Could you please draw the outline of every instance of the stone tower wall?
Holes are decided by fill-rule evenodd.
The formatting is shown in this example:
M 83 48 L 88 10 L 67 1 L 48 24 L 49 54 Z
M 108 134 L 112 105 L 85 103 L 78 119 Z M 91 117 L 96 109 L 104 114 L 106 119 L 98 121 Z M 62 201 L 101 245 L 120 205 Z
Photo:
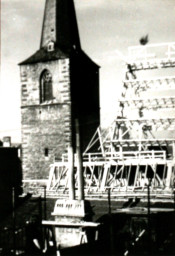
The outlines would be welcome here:
M 61 59 L 56 61 L 46 62 L 34 64 L 22 65 L 20 70 L 21 74 L 21 95 L 22 127 L 22 139 L 23 179 L 47 179 L 49 174 L 49 166 L 53 163 L 55 158 L 59 159 L 63 153 L 67 150 L 67 147 L 71 139 L 71 112 L 70 89 L 70 74 L 69 59 Z M 52 75 L 53 91 L 53 100 L 46 102 L 40 103 L 40 76 L 45 69 L 48 69 Z

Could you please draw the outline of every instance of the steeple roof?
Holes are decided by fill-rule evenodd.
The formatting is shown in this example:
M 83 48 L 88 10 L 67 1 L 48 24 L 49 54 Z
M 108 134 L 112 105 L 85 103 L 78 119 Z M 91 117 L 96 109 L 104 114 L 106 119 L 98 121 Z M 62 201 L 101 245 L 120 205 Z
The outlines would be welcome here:
M 74 4 L 73 0 L 46 0 L 44 17 L 43 22 L 43 27 L 42 31 L 40 48 L 44 47 L 51 41 L 55 42 L 61 50 L 69 50 L 73 47 L 81 49 L 80 48 L 80 42 L 77 23 L 75 11 Z
M 64 58 L 70 54 L 72 50 L 81 51 L 81 47 L 80 42 L 78 28 L 73 0 L 46 0 L 45 7 L 41 37 L 40 48 L 37 52 L 27 59 L 19 64 L 27 64 L 42 61 L 54 60 L 55 59 Z M 48 46 L 50 43 L 54 43 L 54 49 L 48 52 Z

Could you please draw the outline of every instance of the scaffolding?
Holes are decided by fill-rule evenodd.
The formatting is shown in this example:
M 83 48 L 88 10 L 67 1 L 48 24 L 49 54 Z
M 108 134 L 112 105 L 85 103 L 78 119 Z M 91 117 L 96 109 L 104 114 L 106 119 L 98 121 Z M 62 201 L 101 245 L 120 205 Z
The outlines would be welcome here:
M 129 56 L 126 65 L 125 79 L 123 81 L 123 86 L 122 97 L 118 100 L 119 106 L 118 114 L 111 126 L 104 130 L 99 127 L 93 137 L 83 155 L 83 165 L 84 175 L 85 195 L 90 197 L 105 196 L 108 189 L 110 189 L 113 196 L 139 196 L 143 197 L 147 192 L 148 185 L 150 185 L 151 195 L 156 198 L 166 197 L 167 198 L 173 198 L 175 179 L 175 76 L 161 76 L 161 70 L 166 69 L 167 74 L 169 69 L 175 67 L 175 42 L 171 43 L 153 44 L 142 46 L 129 47 Z M 55 162 L 51 167 L 47 186 L 47 190 L 66 194 L 69 189 L 69 163 L 68 154 L 63 154 L 61 162 Z M 153 73 L 151 77 L 142 78 L 144 72 L 149 70 Z M 75 154 L 75 181 L 77 184 L 77 176 L 76 172 L 77 166 L 77 158 Z M 153 75 L 155 69 L 159 70 L 160 76 Z M 138 75 L 141 70 L 142 77 L 138 79 Z M 96 146 L 97 151 L 90 152 Z

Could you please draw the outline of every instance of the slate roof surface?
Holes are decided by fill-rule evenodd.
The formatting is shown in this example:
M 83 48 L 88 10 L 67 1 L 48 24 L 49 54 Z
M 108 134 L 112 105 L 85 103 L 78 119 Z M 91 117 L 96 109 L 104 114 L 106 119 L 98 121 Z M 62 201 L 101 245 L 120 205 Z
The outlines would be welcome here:
M 69 56 L 67 55 L 69 54 L 65 54 L 64 52 L 57 48 L 53 51 L 48 51 L 46 48 L 42 48 L 37 51 L 31 56 L 22 62 L 18 64 L 20 65 L 31 64 L 41 62 L 45 62 L 54 60 L 63 59 Z
M 94 66 L 99 67 L 96 63 L 92 61 L 90 57 L 83 51 L 82 50 L 78 50 L 78 51 L 73 49 L 71 52 L 66 51 L 66 53 L 59 49 L 60 48 L 55 48 L 55 50 L 53 51 L 48 51 L 47 48 L 42 48 L 37 51 L 31 56 L 25 60 L 18 64 L 21 65 L 32 64 L 42 62 L 54 61 L 55 60 L 69 58 L 72 54 L 75 56 L 86 59 L 89 63 L 90 64 L 94 64 Z

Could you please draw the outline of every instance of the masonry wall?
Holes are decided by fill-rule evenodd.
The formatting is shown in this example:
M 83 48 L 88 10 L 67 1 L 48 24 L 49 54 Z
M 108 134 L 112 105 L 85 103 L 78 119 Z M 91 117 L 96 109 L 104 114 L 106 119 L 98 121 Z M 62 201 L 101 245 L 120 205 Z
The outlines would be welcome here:
M 69 59 L 60 59 L 62 60 L 34 64 L 22 65 L 20 70 L 21 74 L 21 99 L 22 107 L 21 105 L 22 119 L 22 151 L 23 179 L 47 179 L 49 174 L 49 168 L 56 158 L 57 159 L 61 158 L 61 155 L 66 152 L 68 144 L 70 143 L 71 137 L 71 112 L 70 89 Z M 40 104 L 40 76 L 45 69 L 48 69 L 52 75 L 53 89 L 53 100 Z
M 99 67 L 91 61 L 89 57 L 82 52 L 74 52 L 69 59 L 61 59 L 52 61 L 21 65 L 21 94 L 22 130 L 22 149 L 23 179 L 34 180 L 43 179 L 47 179 L 49 175 L 50 166 L 55 160 L 60 160 L 63 153 L 67 153 L 67 149 L 70 144 L 72 139 L 75 143 L 75 119 L 79 118 L 81 140 L 82 150 L 84 151 L 97 128 L 100 120 L 99 93 Z M 40 78 L 44 70 L 49 70 L 52 76 L 53 99 L 40 103 Z M 71 126 L 73 122 L 73 128 Z

